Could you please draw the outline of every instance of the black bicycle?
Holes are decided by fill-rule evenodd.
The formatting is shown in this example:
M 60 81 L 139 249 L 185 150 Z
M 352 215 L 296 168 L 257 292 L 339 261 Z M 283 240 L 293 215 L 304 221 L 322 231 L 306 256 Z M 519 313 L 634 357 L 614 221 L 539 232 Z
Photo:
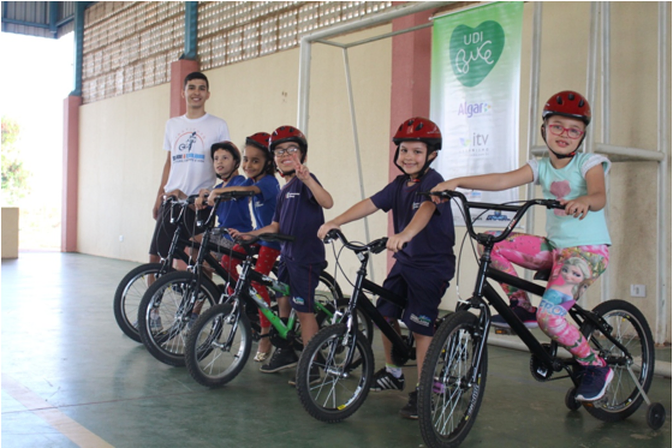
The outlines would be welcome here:
M 413 334 L 400 335 L 363 292 L 370 292 L 402 308 L 406 306 L 406 299 L 378 285 L 367 279 L 367 268 L 371 254 L 378 254 L 386 249 L 387 237 L 380 238 L 367 244 L 349 242 L 339 229 L 333 229 L 326 234 L 325 243 L 340 239 L 345 247 L 356 254 L 360 262 L 349 303 L 340 323 L 320 330 L 311 340 L 304 350 L 297 366 L 296 385 L 301 403 L 309 414 L 319 420 L 331 423 L 341 421 L 356 412 L 367 397 L 372 380 L 375 361 L 371 346 L 371 338 L 361 332 L 357 325 L 358 320 L 357 316 L 362 314 L 373 322 L 392 343 L 392 356 L 396 365 L 401 366 L 416 358 Z
M 136 267 L 127 273 L 119 283 L 114 295 L 113 308 L 115 319 L 122 332 L 136 342 L 142 342 L 139 334 L 137 317 L 139 305 L 149 286 L 158 278 L 167 273 L 175 271 L 172 264 L 176 260 L 180 260 L 189 266 L 195 259 L 187 253 L 186 249 L 190 248 L 194 253 L 201 247 L 198 242 L 184 238 L 182 234 L 182 226 L 176 226 L 167 255 L 159 263 L 146 263 Z M 182 200 L 171 197 L 167 198 L 165 206 L 170 208 L 170 223 L 176 223 L 183 220 L 185 209 L 191 205 L 198 196 L 196 195 Z M 220 249 L 212 243 L 208 250 L 215 252 Z M 243 258 L 240 254 L 234 252 L 234 257 Z
M 187 340 L 185 351 L 185 360 L 188 371 L 197 382 L 208 387 L 221 387 L 237 376 L 247 361 L 253 339 L 258 339 L 261 328 L 256 317 L 260 310 L 272 325 L 268 336 L 273 346 L 281 348 L 304 349 L 297 313 L 293 308 L 288 318 L 279 317 L 277 306 L 266 304 L 255 287 L 267 288 L 271 297 L 290 296 L 289 285 L 253 270 L 252 245 L 259 241 L 293 241 L 293 237 L 271 233 L 260 235 L 247 240 L 237 240 L 238 244 L 246 250 L 248 255 L 241 267 L 240 276 L 230 297 L 224 303 L 213 306 L 202 314 L 194 324 Z M 315 293 L 315 318 L 320 327 L 335 323 L 342 314 L 339 310 L 344 309 L 348 302 L 343 297 L 339 286 L 328 273 L 323 272 L 320 278 L 320 285 Z M 368 333 L 372 333 L 372 323 L 362 322 Z
M 185 347 L 189 333 L 199 316 L 215 304 L 225 303 L 229 298 L 229 289 L 233 285 L 228 283 L 229 275 L 228 271 L 220 265 L 211 252 L 203 249 L 211 246 L 211 238 L 226 230 L 214 227 L 215 219 L 215 211 L 220 201 L 245 199 L 255 193 L 244 191 L 231 191 L 218 196 L 207 218 L 201 225 L 205 229 L 199 251 L 193 264 L 188 271 L 171 272 L 163 275 L 148 288 L 138 307 L 138 328 L 142 342 L 153 356 L 168 365 L 185 366 Z M 334 280 L 326 271 L 320 275 L 317 294 L 325 300 L 336 300 L 342 297 L 339 287 Z M 251 323 L 254 339 L 258 341 L 260 330 L 258 314 L 250 309 L 248 316 Z M 206 262 L 216 275 L 226 280 L 225 284 L 216 284 L 205 272 L 203 268 Z M 231 250 L 226 253 L 231 256 L 240 258 L 254 265 L 253 253 L 242 254 Z
M 440 325 L 433 339 L 423 365 L 418 394 L 418 415 L 423 439 L 428 447 L 456 447 L 463 441 L 474 424 L 484 395 L 488 367 L 487 340 L 491 324 L 490 305 L 502 316 L 531 352 L 530 369 L 533 377 L 539 381 L 568 378 L 574 383 L 565 396 L 565 404 L 571 410 L 578 410 L 582 405 L 592 415 L 601 420 L 610 422 L 622 420 L 634 413 L 644 401 L 648 404 L 647 422 L 652 429 L 659 429 L 665 421 L 665 410 L 660 403 L 651 403 L 647 395 L 654 372 L 654 343 L 648 323 L 641 312 L 633 304 L 620 300 L 610 300 L 602 303 L 589 312 L 576 303 L 568 312 L 591 345 L 614 371 L 615 375 L 603 398 L 594 402 L 578 402 L 575 397 L 576 388 L 580 383 L 582 368 L 574 359 L 559 356 L 557 342 L 542 343 L 534 336 L 489 283 L 488 279 L 507 284 L 539 296 L 543 295 L 545 288 L 532 282 L 498 271 L 491 266 L 491 253 L 494 245 L 508 236 L 529 208 L 536 205 L 552 208 L 563 208 L 558 201 L 537 199 L 526 201 L 519 205 L 468 202 L 462 193 L 451 191 L 431 193 L 442 198 L 460 200 L 469 235 L 483 247 L 473 295 L 470 299 L 459 303 L 455 312 Z M 470 209 L 483 209 L 516 212 L 504 230 L 496 236 L 488 233 L 475 233 L 471 219 Z M 545 272 L 535 278 L 547 280 L 549 272 Z M 554 379 L 553 374 L 562 371 L 568 374 Z

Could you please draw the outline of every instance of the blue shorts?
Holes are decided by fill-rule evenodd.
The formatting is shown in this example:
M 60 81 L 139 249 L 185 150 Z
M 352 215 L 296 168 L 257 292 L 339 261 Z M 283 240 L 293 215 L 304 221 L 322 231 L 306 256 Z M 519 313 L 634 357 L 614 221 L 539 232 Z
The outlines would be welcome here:
M 406 265 L 396 262 L 387 277 L 382 286 L 401 297 L 407 297 L 406 307 L 403 309 L 396 305 L 381 298 L 377 300 L 377 307 L 383 316 L 396 319 L 401 319 L 412 332 L 433 337 L 435 320 L 438 316 L 438 309 L 444 294 L 449 285 L 448 280 L 438 273 Z
M 319 278 L 323 270 L 326 266 L 326 262 L 311 264 L 301 264 L 293 262 L 287 262 L 281 259 L 278 268 L 278 280 L 289 285 L 291 297 L 290 300 L 292 308 L 299 312 L 314 313 L 314 295 L 319 282 Z

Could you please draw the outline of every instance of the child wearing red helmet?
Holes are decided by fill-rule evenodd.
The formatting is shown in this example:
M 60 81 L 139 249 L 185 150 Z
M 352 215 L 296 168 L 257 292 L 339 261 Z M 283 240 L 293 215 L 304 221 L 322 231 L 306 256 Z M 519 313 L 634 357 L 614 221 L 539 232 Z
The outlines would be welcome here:
M 503 285 L 515 313 L 527 327 L 539 327 L 549 336 L 567 349 L 584 368 L 582 381 L 577 390 L 576 399 L 580 401 L 595 401 L 602 397 L 614 375 L 613 371 L 599 355 L 591 349 L 585 337 L 566 318 L 568 311 L 585 289 L 605 271 L 608 263 L 610 239 L 603 210 L 606 204 L 605 176 L 611 164 L 605 156 L 589 153 L 577 153 L 591 119 L 589 102 L 577 92 L 563 91 L 550 97 L 543 110 L 541 133 L 550 153 L 540 160 L 533 159 L 519 169 L 505 173 L 497 173 L 451 179 L 436 186 L 433 191 L 452 190 L 461 188 L 497 191 L 516 187 L 532 182 L 541 185 L 545 198 L 560 200 L 565 209 L 547 211 L 546 237 L 515 233 L 496 245 L 492 254 L 493 267 L 515 276 L 514 263 L 527 269 L 552 271 L 546 291 L 538 308 L 533 307 L 525 292 Z M 494 316 L 492 322 L 494 326 L 509 327 L 500 316 Z
M 321 239 L 332 229 L 372 214 L 380 209 L 386 212 L 392 211 L 395 234 L 388 238 L 387 248 L 395 253 L 396 262 L 382 286 L 409 300 L 404 310 L 383 300 L 379 300 L 378 308 L 387 319 L 396 322 L 400 317 L 413 333 L 416 343 L 417 370 L 419 378 L 426 353 L 434 333 L 434 326 L 441 300 L 454 273 L 455 258 L 453 253 L 454 233 L 452 212 L 448 204 L 435 204 L 425 196 L 420 195 L 443 181 L 441 175 L 429 167 L 441 148 L 442 138 L 438 126 L 426 118 L 416 117 L 402 122 L 392 140 L 397 146 L 394 163 L 403 173 L 375 195 L 356 204 L 339 216 L 323 225 L 317 234 Z M 383 335 L 386 360 L 386 366 L 374 374 L 371 390 L 403 390 L 405 382 L 401 367 L 394 364 L 391 353 L 392 343 Z M 409 394 L 409 403 L 399 411 L 404 418 L 417 419 L 417 389 Z
M 232 186 L 228 185 L 212 191 L 207 201 L 209 205 L 213 205 L 216 196 L 227 191 L 250 191 L 255 194 L 250 201 L 255 222 L 255 229 L 259 229 L 271 223 L 275 211 L 277 196 L 280 190 L 278 181 L 275 176 L 275 168 L 272 155 L 269 149 L 270 134 L 263 132 L 258 132 L 246 138 L 244 151 L 242 159 L 242 167 L 247 179 L 238 185 Z M 269 275 L 280 253 L 280 247 L 278 243 L 261 241 L 254 270 L 264 275 Z M 261 338 L 254 360 L 261 363 L 267 359 L 271 351 L 271 343 L 268 337 L 271 325 L 267 318 L 259 311 L 261 334 Z M 238 277 L 236 268 L 240 263 L 240 259 L 224 254 L 220 263 L 232 276 L 235 281 Z M 270 298 L 267 289 L 253 282 L 255 288 L 265 301 L 270 305 Z M 234 226 L 228 226 L 240 232 L 246 232 L 252 228 L 241 228 Z M 245 254 L 244 249 L 235 244 L 232 250 Z
M 305 165 L 308 145 L 304 134 L 293 126 L 281 126 L 272 133 L 268 143 L 278 170 L 285 179 L 286 183 L 277 197 L 277 204 L 272 221 L 269 225 L 248 234 L 257 235 L 270 232 L 294 236 L 296 241 L 281 244 L 281 261 L 278 271 L 278 279 L 290 286 L 291 297 L 278 299 L 280 317 L 288 317 L 292 308 L 296 309 L 300 322 L 302 339 L 305 346 L 317 332 L 318 326 L 314 313 L 314 295 L 320 275 L 326 264 L 324 244 L 317 237 L 317 230 L 324 222 L 323 208 L 330 209 L 333 205 L 332 197 Z M 291 346 L 287 348 L 276 348 L 269 362 L 259 369 L 265 373 L 272 373 L 291 368 L 297 364 L 298 357 Z M 233 232 L 234 236 L 246 236 Z

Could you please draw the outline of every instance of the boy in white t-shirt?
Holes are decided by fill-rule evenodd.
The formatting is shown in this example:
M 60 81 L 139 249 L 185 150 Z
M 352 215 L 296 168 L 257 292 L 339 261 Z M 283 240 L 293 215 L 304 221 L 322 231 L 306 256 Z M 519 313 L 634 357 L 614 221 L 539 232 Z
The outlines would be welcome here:
M 202 72 L 193 72 L 185 77 L 182 95 L 186 102 L 187 110 L 185 115 L 169 119 L 165 125 L 164 148 L 168 153 L 153 210 L 153 214 L 156 224 L 150 247 L 150 262 L 159 262 L 167 253 L 177 224 L 170 224 L 170 209 L 162 205 L 164 197 L 171 196 L 182 198 L 199 193 L 202 188 L 210 188 L 217 182 L 209 149 L 214 143 L 230 140 L 227 122 L 206 112 L 205 105 L 210 96 L 208 79 Z M 187 209 L 184 220 L 180 223 L 189 237 L 201 232 L 194 228 L 195 214 L 191 209 Z

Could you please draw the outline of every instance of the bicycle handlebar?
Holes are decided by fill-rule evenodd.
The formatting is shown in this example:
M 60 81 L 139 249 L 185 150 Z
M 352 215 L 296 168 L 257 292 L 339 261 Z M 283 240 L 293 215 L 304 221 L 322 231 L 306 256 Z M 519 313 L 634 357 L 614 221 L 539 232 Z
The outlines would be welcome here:
M 360 252 L 369 251 L 374 254 L 377 254 L 385 250 L 388 239 L 386 236 L 375 240 L 367 244 L 361 244 L 349 242 L 339 229 L 333 229 L 328 232 L 323 240 L 325 244 L 329 243 L 334 240 L 340 239 L 343 243 L 345 247 L 355 252 Z
M 270 242 L 292 242 L 296 239 L 294 236 L 281 234 L 277 233 L 264 233 L 259 235 L 253 236 L 248 239 L 236 238 L 235 241 L 236 243 L 244 246 L 249 245 L 255 244 L 259 240 Z
M 465 223 L 468 231 L 471 237 L 482 242 L 478 235 L 484 235 L 475 232 L 473 223 L 471 219 L 470 208 L 480 209 L 495 210 L 515 212 L 515 214 L 504 230 L 499 235 L 494 236 L 487 234 L 487 237 L 492 244 L 499 242 L 507 238 L 530 207 L 536 205 L 540 205 L 549 209 L 553 208 L 564 209 L 564 207 L 559 201 L 550 199 L 532 199 L 524 202 L 520 205 L 483 203 L 479 202 L 468 202 L 465 195 L 458 191 L 444 190 L 446 191 L 428 192 L 422 192 L 421 195 L 432 196 L 437 196 L 444 199 L 458 199 L 462 204 L 466 215 Z

